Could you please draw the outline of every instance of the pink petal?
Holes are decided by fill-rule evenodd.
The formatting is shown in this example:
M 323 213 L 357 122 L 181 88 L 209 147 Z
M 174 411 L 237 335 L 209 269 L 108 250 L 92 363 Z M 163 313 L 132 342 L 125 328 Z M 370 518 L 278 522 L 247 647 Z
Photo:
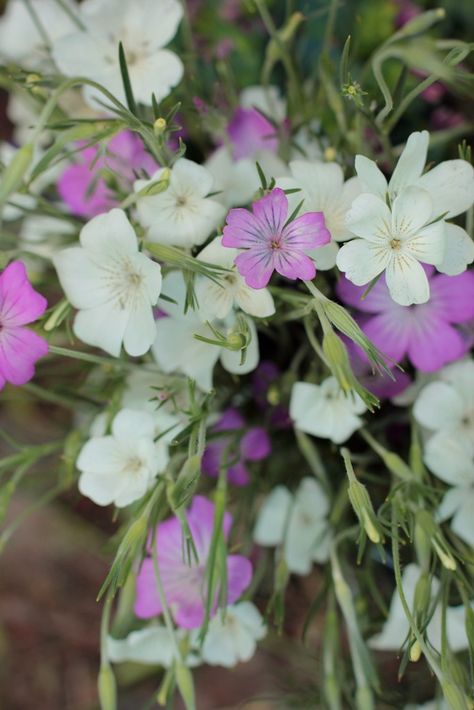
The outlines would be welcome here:
M 467 350 L 467 345 L 458 331 L 435 314 L 425 314 L 424 318 L 419 320 L 418 327 L 411 330 L 408 351 L 408 356 L 416 368 L 424 372 L 435 372 L 449 362 L 459 359 Z
M 274 269 L 273 256 L 273 252 L 267 248 L 262 249 L 250 249 L 246 252 L 240 254 L 235 258 L 235 263 L 239 272 L 245 279 L 247 285 L 257 289 L 264 288 L 269 282 Z
M 396 362 L 400 362 L 404 357 L 407 351 L 411 335 L 410 322 L 409 323 L 410 314 L 408 310 L 403 314 L 403 306 L 372 317 L 366 323 L 362 325 L 362 329 L 372 343 L 384 354 Z
M 244 459 L 252 461 L 257 461 L 265 458 L 271 453 L 271 445 L 269 437 L 266 431 L 261 427 L 255 427 L 250 429 L 243 437 L 241 441 L 241 454 Z
M 276 236 L 280 235 L 282 231 L 288 215 L 288 200 L 283 190 L 279 188 L 274 188 L 271 192 L 252 204 L 253 212 L 267 241 L 271 241 Z
M 232 466 L 227 469 L 227 475 L 228 481 L 234 485 L 239 486 L 243 486 L 247 485 L 250 479 L 250 475 L 248 470 L 245 464 L 241 461 Z
M 312 260 L 306 255 L 296 250 L 282 249 L 274 250 L 274 256 L 273 260 L 275 270 L 284 277 L 291 279 L 295 279 L 310 280 L 314 278 L 316 274 L 316 269 Z
M 32 331 L 22 327 L 15 327 L 13 328 L 2 328 L 0 331 L 0 371 L 2 378 L 14 385 L 22 385 L 29 381 L 34 375 L 34 366 L 37 360 L 48 352 L 48 342 Z
M 213 427 L 213 431 L 239 430 L 245 426 L 245 422 L 241 414 L 234 408 L 228 408 L 223 412 L 221 417 L 218 421 Z
M 191 507 L 187 513 L 187 518 L 199 556 L 201 562 L 206 560 L 209 550 L 213 532 L 214 524 L 215 507 L 213 503 L 204 497 L 199 495 L 194 497 Z M 227 538 L 232 524 L 232 516 L 227 511 L 224 515 L 223 526 L 224 537 Z
M 221 244 L 226 247 L 248 248 L 258 246 L 265 240 L 258 222 L 253 214 L 247 210 L 242 208 L 236 208 L 229 211 L 225 225 Z
M 240 107 L 236 111 L 232 119 L 228 125 L 227 129 L 233 148 L 233 158 L 237 160 L 254 155 L 257 151 L 266 150 L 276 154 L 278 147 L 278 140 L 274 126 L 268 121 L 256 109 L 245 109 Z
M 152 559 L 148 558 L 143 561 L 136 579 L 136 597 L 134 607 L 134 612 L 138 618 L 147 619 L 161 614 L 162 609 L 158 594 Z
M 249 585 L 252 578 L 252 566 L 249 560 L 241 555 L 230 555 L 227 559 L 227 576 L 228 596 L 227 603 L 230 604 L 237 600 Z
M 321 212 L 309 212 L 298 217 L 291 222 L 284 228 L 282 237 L 285 245 L 293 249 L 313 249 L 325 245 L 331 241 L 331 235 L 329 231 L 325 226 L 324 214 Z
M 389 310 L 393 307 L 394 303 L 390 296 L 388 289 L 385 282 L 385 277 L 382 275 L 363 300 L 361 300 L 362 296 L 367 289 L 367 285 L 363 286 L 357 286 L 344 276 L 342 274 L 336 286 L 336 292 L 340 300 L 344 303 L 366 313 L 378 313 L 382 311 Z
M 28 280 L 24 264 L 20 261 L 14 261 L 7 266 L 0 276 L 0 321 L 2 327 L 12 327 L 25 325 L 34 321 L 44 313 L 47 307 L 47 302 L 45 298 L 33 289 Z
M 436 275 L 431 281 L 431 295 L 430 302 L 436 310 L 436 313 L 444 320 L 453 323 L 464 323 L 474 318 L 474 271 L 467 271 L 455 276 L 450 276 L 442 274 Z

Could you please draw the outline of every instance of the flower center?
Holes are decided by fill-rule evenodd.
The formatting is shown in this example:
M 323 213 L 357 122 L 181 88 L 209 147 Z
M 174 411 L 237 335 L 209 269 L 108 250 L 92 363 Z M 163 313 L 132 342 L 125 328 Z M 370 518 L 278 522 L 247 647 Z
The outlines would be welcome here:
M 137 456 L 133 456 L 128 459 L 125 468 L 128 473 L 135 475 L 139 473 L 142 468 L 143 464 L 142 460 Z
M 275 238 L 271 240 L 270 245 L 272 250 L 277 250 L 281 248 L 281 243 L 279 239 L 277 239 Z
M 397 251 L 400 250 L 402 243 L 400 239 L 394 238 L 390 241 L 390 246 L 392 249 Z

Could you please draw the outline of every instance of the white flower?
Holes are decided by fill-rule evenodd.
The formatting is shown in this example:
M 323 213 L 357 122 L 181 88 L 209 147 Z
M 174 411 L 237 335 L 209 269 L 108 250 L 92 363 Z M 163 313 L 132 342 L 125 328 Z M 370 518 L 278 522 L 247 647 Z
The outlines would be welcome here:
M 182 8 L 178 0 L 85 0 L 79 7 L 80 17 L 85 29 L 72 32 L 56 41 L 53 46 L 53 57 L 59 69 L 67 76 L 82 76 L 92 79 L 102 85 L 120 99 L 125 98 L 119 63 L 118 50 L 120 41 L 123 46 L 135 100 L 147 105 L 152 104 L 152 94 L 161 102 L 180 81 L 183 73 L 182 61 L 172 52 L 164 48 L 174 36 L 182 16 Z M 86 86 L 83 94 L 90 100 L 99 98 L 104 101 L 104 95 Z
M 147 238 L 151 241 L 160 243 L 186 247 L 202 244 L 218 226 L 225 216 L 225 208 L 214 199 L 206 196 L 213 190 L 213 177 L 206 168 L 182 157 L 174 165 L 171 170 L 169 185 L 163 192 L 154 195 L 139 197 L 137 203 L 137 210 L 140 223 L 147 229 Z M 150 180 L 138 180 L 134 185 L 136 193 L 163 178 L 164 169 L 160 169 Z
M 217 237 L 200 252 L 197 258 L 202 261 L 229 269 L 230 273 L 222 273 L 218 283 L 203 276 L 198 276 L 195 288 L 199 306 L 199 311 L 204 320 L 225 319 L 234 307 L 238 307 L 243 311 L 253 316 L 263 318 L 271 316 L 276 312 L 273 299 L 268 288 L 256 289 L 248 286 L 243 277 L 239 274 L 234 265 L 235 258 L 240 251 L 236 249 L 222 247 L 221 237 Z
M 79 310 L 74 322 L 74 332 L 79 339 L 90 345 L 97 346 L 114 356 L 119 356 L 122 343 L 126 352 L 133 356 L 140 356 L 147 352 L 155 339 L 156 331 L 152 307 L 157 303 L 161 288 L 161 267 L 139 251 L 137 237 L 123 210 L 114 209 L 107 213 L 97 216 L 85 225 L 80 234 L 80 246 L 68 248 L 58 253 L 53 260 L 62 287 L 70 303 Z
M 262 639 L 266 634 L 266 627 L 260 613 L 253 603 L 247 601 L 243 601 L 234 605 L 227 606 L 223 614 L 220 609 L 211 620 L 201 650 L 202 660 L 211 665 L 222 666 L 230 668 L 241 662 L 249 661 L 255 653 L 257 645 L 257 641 Z M 197 636 L 199 632 L 191 635 Z
M 181 272 L 172 272 L 166 276 L 163 282 L 163 294 L 173 299 L 177 305 L 160 299 L 160 309 L 166 313 L 167 317 L 159 318 L 156 323 L 156 340 L 152 349 L 156 361 L 165 373 L 182 372 L 195 381 L 201 389 L 208 390 L 212 388 L 213 369 L 218 360 L 227 371 L 234 374 L 246 374 L 257 367 L 259 360 L 258 335 L 253 321 L 246 316 L 246 321 L 252 338 L 247 351 L 247 356 L 244 364 L 240 365 L 240 352 L 226 349 L 197 340 L 193 335 L 198 334 L 213 340 L 214 336 L 198 311 L 189 310 L 184 314 L 185 286 Z M 231 314 L 225 321 L 213 320 L 213 325 L 221 331 L 230 331 L 235 323 L 235 317 Z
M 451 523 L 452 530 L 469 545 L 474 546 L 474 362 L 466 360 L 452 364 L 439 373 L 439 381 L 430 383 L 421 391 L 414 405 L 414 415 L 417 421 L 433 433 L 426 443 L 424 449 L 424 460 L 429 469 L 440 479 L 452 486 L 445 495 L 438 511 L 439 518 L 443 520 L 454 516 Z
M 393 300 L 401 305 L 426 302 L 430 295 L 428 279 L 421 263 L 440 265 L 444 257 L 446 245 L 445 223 L 442 219 L 432 223 L 433 203 L 428 191 L 412 186 L 401 189 L 390 208 L 384 200 L 372 194 L 363 194 L 356 198 L 346 218 L 348 228 L 358 237 L 343 246 L 337 255 L 337 265 L 341 271 L 345 272 L 348 279 L 357 285 L 365 285 L 385 271 L 387 285 Z
M 283 556 L 290 572 L 302 575 L 310 573 L 313 562 L 323 563 L 328 559 L 331 534 L 327 517 L 329 509 L 329 501 L 320 484 L 312 478 L 307 477 L 302 480 L 294 496 L 283 486 L 277 486 L 266 499 L 259 512 L 253 538 L 261 546 L 283 546 Z
M 295 383 L 292 390 L 290 405 L 290 415 L 294 422 L 295 428 L 316 436 L 329 439 L 338 444 L 347 440 L 364 423 L 358 415 L 363 414 L 367 409 L 358 394 L 345 395 L 334 377 L 329 377 L 319 385 L 302 382 Z
M 213 152 L 204 165 L 213 176 L 215 188 L 218 192 L 214 198 L 228 208 L 247 204 L 253 199 L 257 191 L 261 186 L 261 182 L 256 165 L 257 161 L 267 177 L 278 177 L 287 174 L 287 168 L 284 162 L 276 155 L 268 151 L 258 151 L 251 157 L 247 157 L 236 160 L 233 158 L 231 146 L 223 145 Z
M 397 590 L 395 589 L 390 606 L 389 615 L 380 632 L 369 640 L 369 645 L 376 650 L 399 650 L 403 645 L 409 633 L 410 625 L 405 613 Z M 464 604 L 454 607 L 447 607 L 446 614 L 446 622 L 447 640 L 452 651 L 457 652 L 468 648 L 468 641 L 464 624 L 465 611 Z M 421 574 L 420 568 L 414 564 L 410 564 L 405 567 L 402 577 L 402 586 L 409 607 L 413 611 L 416 584 Z M 426 630 L 427 637 L 431 645 L 437 650 L 441 651 L 442 607 L 439 602 L 428 624 Z M 439 581 L 433 577 L 431 591 L 433 600 L 439 588 Z
M 113 503 L 118 507 L 124 507 L 141 498 L 147 491 L 161 468 L 160 456 L 154 440 L 155 426 L 153 417 L 147 413 L 124 408 L 115 417 L 112 424 L 112 435 L 93 437 L 83 446 L 76 463 L 77 467 L 81 472 L 79 480 L 79 491 L 97 504 L 104 506 Z
M 74 30 L 76 26 L 68 13 L 62 9 L 56 0 L 34 0 L 33 6 L 33 15 L 28 9 L 28 5 L 22 0 L 9 0 L 5 12 L 0 18 L 0 57 L 10 62 L 24 63 L 36 67 L 48 57 L 48 45 Z M 66 5 L 71 13 L 75 13 L 75 3 L 65 0 Z M 38 18 L 42 31 L 38 27 L 34 15 Z
M 443 216 L 448 220 L 468 210 L 474 201 L 474 168 L 466 161 L 457 159 L 443 162 L 434 168 L 423 174 L 426 161 L 429 141 L 429 132 L 423 131 L 411 134 L 399 159 L 389 183 L 375 163 L 364 156 L 357 155 L 355 162 L 356 171 L 367 191 L 377 196 L 385 203 L 387 196 L 391 204 L 402 190 L 411 186 L 417 187 L 427 191 L 431 199 L 432 210 L 428 218 L 430 222 Z M 456 225 L 446 224 L 445 236 L 446 248 L 443 258 L 435 263 L 438 271 L 452 275 L 460 274 L 474 259 L 474 246 L 468 234 Z
M 169 631 L 165 626 L 155 625 L 132 632 L 124 639 L 116 639 L 110 636 L 107 640 L 107 657 L 114 663 L 133 662 L 148 665 L 159 665 L 169 669 L 176 660 L 183 660 L 178 657 L 175 645 Z M 187 667 L 195 667 L 201 663 L 198 651 L 191 648 L 184 662 Z M 178 628 L 175 632 L 178 642 L 186 638 L 186 632 Z
M 286 102 L 281 96 L 278 87 L 272 85 L 266 86 L 253 85 L 246 87 L 240 94 L 239 101 L 241 108 L 248 109 L 254 108 L 273 118 L 276 122 L 280 122 L 284 120 L 286 116 Z

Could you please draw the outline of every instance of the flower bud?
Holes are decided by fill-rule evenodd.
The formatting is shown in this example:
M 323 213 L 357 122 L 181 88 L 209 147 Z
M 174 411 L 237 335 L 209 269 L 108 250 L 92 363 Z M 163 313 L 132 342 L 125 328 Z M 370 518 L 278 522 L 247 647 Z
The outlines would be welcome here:
M 422 654 L 422 650 L 418 640 L 415 639 L 415 640 L 411 646 L 410 649 L 409 653 L 409 657 L 410 661 L 414 663 L 418 662 Z
M 116 710 L 117 702 L 117 696 L 115 676 L 109 664 L 108 663 L 101 666 L 98 678 L 98 691 L 101 708 L 101 710 Z
M 370 499 L 369 495 L 365 486 L 356 478 L 348 450 L 344 448 L 341 451 L 349 480 L 348 493 L 349 499 L 354 511 L 365 531 L 369 539 L 375 544 L 380 543 L 383 539 L 383 535 Z
M 33 160 L 34 147 L 32 143 L 27 143 L 18 149 L 13 158 L 1 175 L 0 196 L 0 206 L 6 201 L 8 197 L 20 187 L 25 176 Z
M 185 506 L 193 496 L 201 471 L 201 455 L 195 454 L 186 460 L 175 482 L 171 484 L 171 488 L 168 495 L 169 501 L 171 506 L 174 511 L 178 508 Z
M 165 132 L 167 127 L 167 123 L 165 119 L 163 117 L 159 117 L 154 121 L 153 126 L 153 130 L 156 137 L 158 137 L 162 136 L 164 132 Z

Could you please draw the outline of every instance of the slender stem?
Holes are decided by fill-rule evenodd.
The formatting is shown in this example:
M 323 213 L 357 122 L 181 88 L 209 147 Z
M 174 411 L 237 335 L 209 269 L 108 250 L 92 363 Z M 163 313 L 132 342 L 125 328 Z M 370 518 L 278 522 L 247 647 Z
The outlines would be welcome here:
M 31 19 L 42 39 L 45 45 L 50 53 L 52 49 L 51 41 L 45 29 L 43 24 L 40 19 L 30 0 L 23 0 L 23 4 L 24 4 Z
M 157 531 L 155 530 L 153 534 L 152 551 L 152 557 L 154 573 L 159 598 L 166 627 L 170 635 L 175 651 L 177 660 L 183 660 L 177 639 L 173 623 L 169 610 L 163 587 L 158 561 L 157 536 Z
M 82 30 L 86 30 L 86 27 L 78 15 L 75 14 L 64 0 L 55 0 L 56 2 L 77 27 Z

